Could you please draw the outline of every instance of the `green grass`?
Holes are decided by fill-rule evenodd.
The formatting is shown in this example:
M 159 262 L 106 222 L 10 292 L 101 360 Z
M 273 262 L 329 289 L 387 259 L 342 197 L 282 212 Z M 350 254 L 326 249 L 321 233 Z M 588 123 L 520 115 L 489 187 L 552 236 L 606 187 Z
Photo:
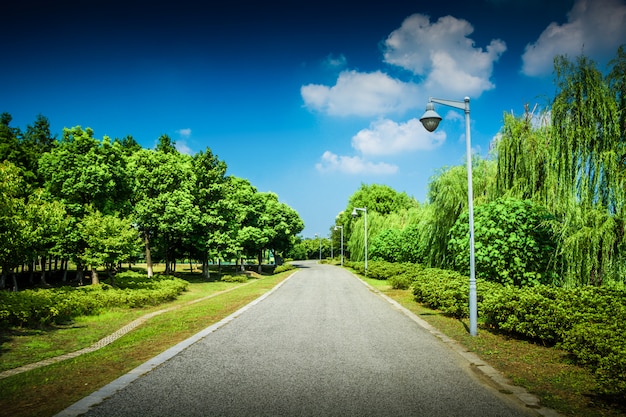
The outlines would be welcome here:
M 2 368 L 8 369 L 36 362 L 42 359 L 87 347 L 144 314 L 170 307 L 179 307 L 172 311 L 155 316 L 134 330 L 109 345 L 91 353 L 19 374 L 0 380 L 0 407 L 5 415 L 16 417 L 27 416 L 51 416 L 155 356 L 232 313 L 268 291 L 294 272 L 288 271 L 280 274 L 250 280 L 246 283 L 205 282 L 200 279 L 192 280 L 188 291 L 173 302 L 150 308 L 123 310 L 114 310 L 100 316 L 82 317 L 67 326 L 60 326 L 37 330 L 12 329 L 1 333 Z M 190 302 L 213 294 L 219 295 L 194 303 Z
M 384 294 L 392 298 L 449 337 L 459 342 L 470 351 L 476 354 L 515 383 L 539 397 L 543 406 L 553 409 L 565 416 L 598 417 L 626 417 L 626 407 L 623 403 L 623 399 L 609 398 L 597 394 L 597 385 L 593 375 L 586 369 L 571 363 L 566 353 L 556 348 L 543 346 L 524 340 L 517 339 L 493 331 L 478 323 L 478 335 L 473 337 L 468 333 L 469 321 L 451 318 L 415 302 L 411 290 L 394 290 L 385 280 L 377 280 L 361 277 L 366 282 Z

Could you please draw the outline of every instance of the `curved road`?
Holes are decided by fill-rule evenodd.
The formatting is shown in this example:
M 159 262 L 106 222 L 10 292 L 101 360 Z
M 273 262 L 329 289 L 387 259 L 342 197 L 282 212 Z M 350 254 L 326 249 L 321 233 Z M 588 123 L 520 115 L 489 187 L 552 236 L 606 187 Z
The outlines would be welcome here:
M 59 416 L 77 415 L 86 410 L 86 416 L 168 416 L 444 416 L 448 417 L 525 416 L 537 415 L 482 382 L 469 368 L 468 363 L 441 341 L 382 298 L 369 290 L 362 282 L 343 269 L 313 262 L 303 262 L 300 269 L 267 297 L 251 305 L 235 317 L 175 351 L 153 365 L 151 372 L 123 378 L 62 412 Z

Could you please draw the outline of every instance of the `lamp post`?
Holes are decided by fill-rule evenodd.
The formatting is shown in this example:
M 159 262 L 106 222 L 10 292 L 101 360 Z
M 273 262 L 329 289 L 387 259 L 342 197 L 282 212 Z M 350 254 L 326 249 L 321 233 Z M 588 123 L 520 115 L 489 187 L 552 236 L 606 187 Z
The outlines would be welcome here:
M 341 266 L 343 266 L 344 257 L 343 250 L 343 226 L 335 226 L 334 230 L 337 231 L 335 230 L 341 229 Z
M 470 98 L 466 96 L 463 102 L 443 99 L 429 98 L 424 115 L 420 119 L 423 125 L 429 132 L 433 132 L 438 126 L 442 118 L 435 112 L 433 102 L 465 111 L 466 133 L 466 147 L 467 169 L 468 193 L 469 234 L 470 252 L 470 270 L 469 293 L 470 334 L 475 337 L 477 333 L 477 300 L 475 270 L 474 241 L 473 191 L 472 178 L 471 144 L 470 131 Z
M 368 258 L 367 237 L 367 208 L 366 207 L 362 208 L 354 208 L 352 214 L 353 218 L 358 216 L 358 211 L 363 211 L 364 213 L 364 241 L 365 249 L 364 247 L 365 263 L 365 276 L 367 276 L 368 266 Z
M 322 249 L 321 242 L 321 236 L 319 236 L 316 232 L 315 236 L 318 240 L 319 238 L 319 259 L 321 262 L 321 253 Z

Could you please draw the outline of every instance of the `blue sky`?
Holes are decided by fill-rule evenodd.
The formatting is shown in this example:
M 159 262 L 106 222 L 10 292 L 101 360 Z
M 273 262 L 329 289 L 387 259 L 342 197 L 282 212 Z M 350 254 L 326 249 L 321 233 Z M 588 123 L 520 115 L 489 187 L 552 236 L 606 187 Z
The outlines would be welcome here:
M 465 122 L 461 111 L 439 106 L 435 109 L 445 118 L 437 132 L 427 133 L 418 122 L 429 96 L 462 101 L 466 95 L 471 98 L 471 134 L 473 151 L 487 156 L 490 142 L 497 135 L 505 112 L 523 113 L 525 104 L 545 108 L 554 94 L 552 64 L 555 53 L 575 58 L 583 52 L 604 68 L 621 44 L 626 43 L 626 0 L 525 0 L 405 1 L 369 2 L 340 0 L 253 2 L 236 0 L 208 5 L 195 1 L 72 0 L 64 1 L 22 0 L 2 7 L 0 85 L 0 111 L 13 115 L 13 126 L 24 128 L 40 114 L 49 118 L 54 134 L 76 125 L 93 128 L 97 138 L 133 136 L 143 147 L 152 148 L 160 135 L 167 134 L 175 140 L 180 151 L 192 154 L 208 147 L 228 164 L 228 173 L 248 180 L 261 191 L 270 191 L 299 212 L 306 226 L 302 236 L 327 235 L 337 215 L 361 184 L 385 184 L 425 202 L 428 180 L 440 168 L 465 162 Z

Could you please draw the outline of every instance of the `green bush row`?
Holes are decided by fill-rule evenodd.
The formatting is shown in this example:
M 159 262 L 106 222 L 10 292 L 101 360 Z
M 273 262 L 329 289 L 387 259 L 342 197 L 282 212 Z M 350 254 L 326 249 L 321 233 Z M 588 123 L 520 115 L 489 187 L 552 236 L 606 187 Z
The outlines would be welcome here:
M 141 307 L 149 305 L 155 305 L 175 299 L 178 295 L 187 289 L 188 282 L 178 278 L 166 276 L 158 276 L 148 279 L 145 274 L 129 271 L 120 273 L 116 277 L 116 288 L 104 283 L 96 286 L 72 287 L 67 286 L 59 288 L 26 290 L 18 292 L 12 292 L 4 291 L 0 292 L 0 327 L 12 326 L 31 327 L 52 324 L 62 324 L 80 315 L 89 315 L 96 314 L 105 308 L 118 307 Z
M 514 287 L 477 279 L 478 318 L 487 326 L 514 336 L 532 340 L 550 346 L 556 346 L 568 352 L 577 363 L 588 367 L 594 371 L 601 389 L 606 393 L 626 395 L 626 290 L 594 287 L 581 287 L 569 289 L 545 285 Z M 454 318 L 464 318 L 469 316 L 469 278 L 457 272 L 406 264 L 384 265 L 379 261 L 368 268 L 368 276 L 384 280 L 383 270 L 390 274 L 386 277 L 392 286 L 397 287 L 397 283 L 410 281 L 415 300 Z M 363 263 L 349 263 L 357 273 L 364 273 Z
M 276 267 L 273 272 L 275 274 L 276 274 L 294 269 L 296 268 L 295 266 L 290 263 L 284 263 L 284 264 L 277 266 Z
M 487 292 L 481 304 L 481 312 L 486 324 L 511 334 L 536 340 L 547 345 L 555 345 L 567 351 L 575 361 L 593 370 L 603 390 L 609 393 L 619 393 L 626 394 L 626 324 L 626 291 L 588 286 L 569 289 L 541 285 L 531 287 L 503 287 L 499 291 Z

